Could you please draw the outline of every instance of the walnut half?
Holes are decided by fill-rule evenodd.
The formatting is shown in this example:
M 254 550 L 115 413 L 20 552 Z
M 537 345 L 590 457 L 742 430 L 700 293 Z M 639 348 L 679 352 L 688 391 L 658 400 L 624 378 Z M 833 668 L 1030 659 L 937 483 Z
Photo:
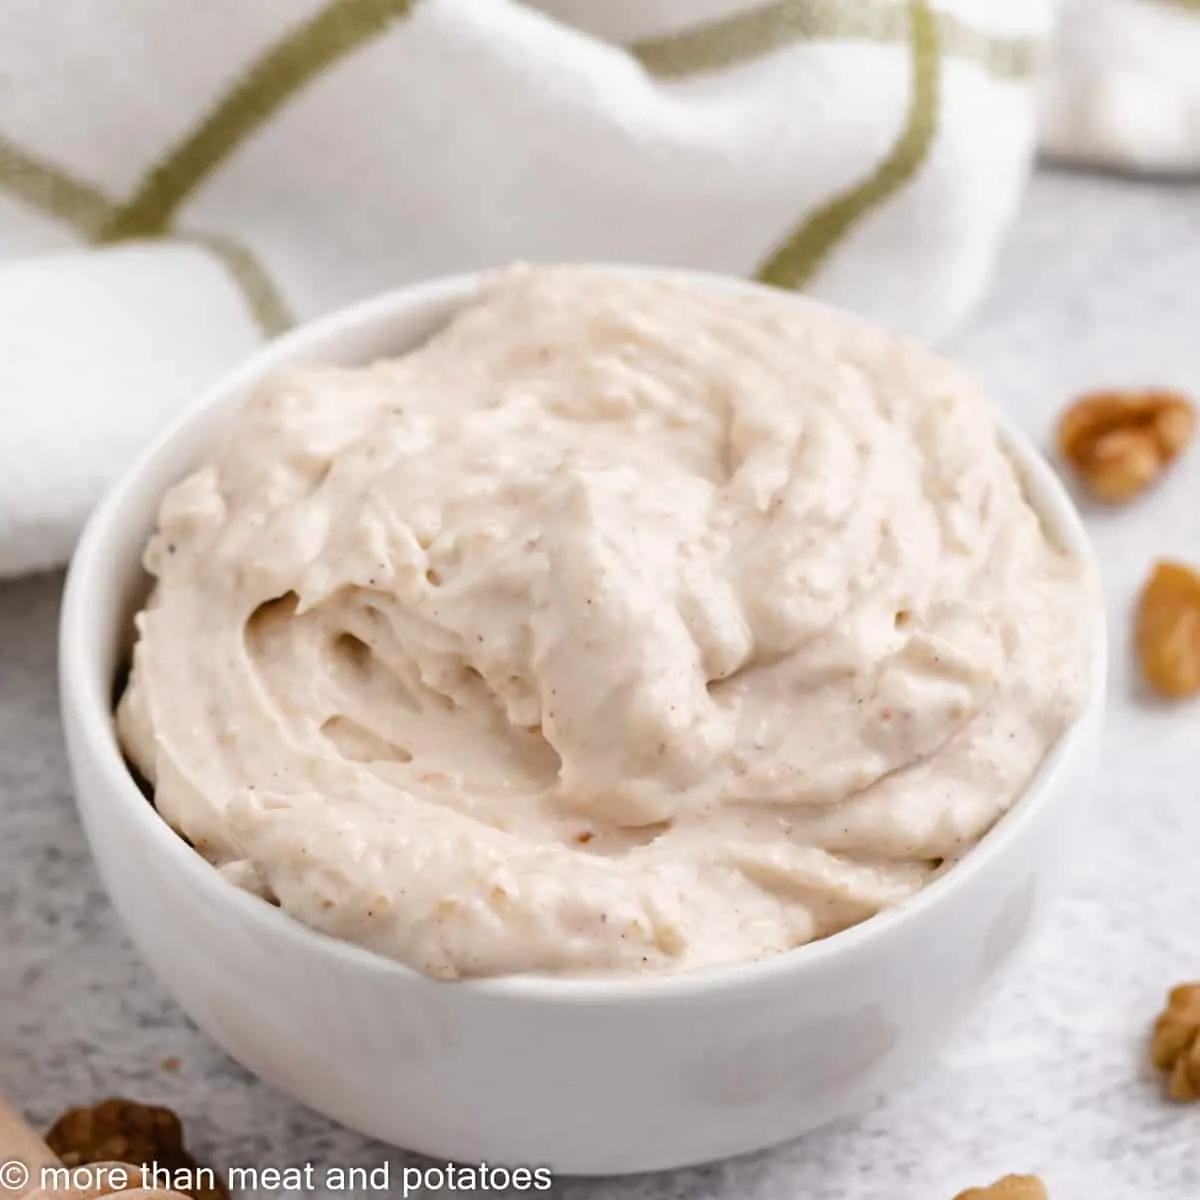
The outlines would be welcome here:
M 1168 698 L 1183 699 L 1200 691 L 1200 573 L 1185 564 L 1161 560 L 1155 566 L 1139 598 L 1135 634 L 1138 653 L 1146 678 L 1157 691 Z
M 1058 425 L 1058 444 L 1063 457 L 1074 468 L 1098 499 L 1111 503 L 1126 502 L 1148 487 L 1187 446 L 1196 431 L 1196 412 L 1190 400 L 1172 391 L 1098 391 L 1081 397 L 1065 411 Z
M 1180 984 L 1170 992 L 1167 1006 L 1155 1021 L 1151 1046 L 1152 1061 L 1158 1069 L 1167 1073 L 1167 1094 L 1173 1100 L 1184 1102 L 1200 1099 L 1200 982 Z
M 215 1187 L 206 1187 L 196 1161 L 185 1149 L 183 1130 L 179 1117 L 170 1109 L 120 1098 L 110 1098 L 95 1105 L 71 1108 L 61 1114 L 46 1135 L 45 1142 L 67 1167 L 76 1167 L 99 1163 L 121 1163 L 139 1167 L 155 1165 L 173 1179 L 182 1177 L 197 1180 L 197 1186 L 184 1189 L 196 1200 L 228 1200 L 228 1192 L 218 1178 Z
M 1047 1200 L 1049 1194 L 1039 1176 L 1027 1175 L 1007 1175 L 988 1187 L 971 1189 L 960 1193 L 954 1200 Z

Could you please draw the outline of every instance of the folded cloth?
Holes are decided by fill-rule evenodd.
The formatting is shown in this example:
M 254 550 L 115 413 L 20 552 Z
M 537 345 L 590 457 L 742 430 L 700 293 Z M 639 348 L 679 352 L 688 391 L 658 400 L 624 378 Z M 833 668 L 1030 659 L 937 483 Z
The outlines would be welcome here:
M 253 349 L 262 336 L 242 296 L 225 271 L 204 250 L 178 243 L 132 245 L 92 251 L 65 251 L 0 267 L 0 394 L 3 398 L 4 429 L 0 434 L 0 572 L 13 573 L 62 563 L 100 490 L 128 462 L 147 435 L 230 364 Z
M 1036 67 L 1054 21 L 1052 0 L 302 0 L 175 4 L 143 0 L 9 0 L 0 26 L 0 257 L 26 260 L 0 269 L 0 575 L 61 563 L 94 499 L 143 442 L 215 375 L 272 332 L 349 300 L 425 277 L 524 259 L 634 261 L 729 272 L 808 292 L 929 340 L 948 333 L 979 295 L 1020 196 L 1037 140 Z
M 1200 0 L 1067 0 L 1053 53 L 1053 67 L 1043 93 L 1042 142 L 1048 156 L 1066 161 L 1160 174 L 1200 173 Z

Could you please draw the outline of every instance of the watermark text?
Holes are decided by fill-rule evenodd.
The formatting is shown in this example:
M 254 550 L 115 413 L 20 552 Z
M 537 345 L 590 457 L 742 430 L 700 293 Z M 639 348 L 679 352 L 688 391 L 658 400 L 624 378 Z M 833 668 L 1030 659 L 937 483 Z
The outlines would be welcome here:
M 549 1167 L 442 1164 L 423 1167 L 382 1164 L 375 1166 L 329 1166 L 305 1163 L 291 1166 L 232 1166 L 223 1174 L 231 1192 L 292 1192 L 322 1189 L 329 1192 L 375 1192 L 390 1196 L 418 1197 L 440 1192 L 549 1192 L 554 1181 Z M 0 1161 L 0 1198 L 6 1192 L 26 1194 L 39 1189 L 47 1193 L 76 1193 L 84 1191 L 100 1195 L 139 1187 L 169 1190 L 184 1193 L 218 1189 L 218 1173 L 210 1167 L 170 1167 L 152 1162 L 142 1166 L 114 1163 L 74 1166 L 40 1165 L 33 1170 L 21 1160 Z

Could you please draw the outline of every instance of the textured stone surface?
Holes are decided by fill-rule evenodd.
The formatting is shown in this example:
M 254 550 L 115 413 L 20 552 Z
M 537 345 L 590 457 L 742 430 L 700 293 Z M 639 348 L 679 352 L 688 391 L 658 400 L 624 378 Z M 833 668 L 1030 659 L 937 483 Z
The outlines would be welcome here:
M 1200 561 L 1200 451 L 1184 460 L 1167 484 L 1125 512 L 1088 514 L 1107 577 L 1113 647 L 1111 716 L 1089 827 L 1072 862 L 1070 892 L 1008 983 L 924 1077 L 857 1120 L 779 1149 L 716 1167 L 617 1182 L 560 1181 L 555 1194 L 568 1200 L 813 1200 L 945 1197 L 1009 1171 L 1044 1173 L 1056 1198 L 1135 1196 L 1142 1200 L 1193 1197 L 1200 1186 L 1198 1111 L 1165 1106 L 1145 1065 L 1144 1036 L 1169 984 L 1200 971 L 1200 708 L 1168 709 L 1143 697 L 1128 655 L 1128 610 L 1152 554 L 1169 552 Z M 54 637 L 60 579 L 53 575 L 0 586 L 0 1091 L 44 1123 L 63 1105 L 118 1092 L 173 1106 L 183 1113 L 197 1157 L 225 1164 L 376 1164 L 402 1157 L 329 1124 L 248 1077 L 197 1033 L 136 960 L 99 889 L 72 806 L 55 706 Z M 1200 391 L 1200 190 L 1055 174 L 1037 180 L 990 298 L 950 348 L 985 373 L 999 398 L 1038 439 L 1045 440 L 1060 402 L 1073 390 L 1100 384 L 1162 382 Z M 182 1060 L 176 1072 L 161 1065 L 171 1055 Z

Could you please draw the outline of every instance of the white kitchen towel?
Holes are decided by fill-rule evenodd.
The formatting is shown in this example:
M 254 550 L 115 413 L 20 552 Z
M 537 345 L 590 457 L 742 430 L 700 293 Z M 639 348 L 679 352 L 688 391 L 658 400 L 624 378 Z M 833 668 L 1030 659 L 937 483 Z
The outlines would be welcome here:
M 1041 140 L 1048 155 L 1061 160 L 1164 175 L 1200 173 L 1200 0 L 1066 0 L 1052 59 L 1052 69 L 1044 91 Z
M 806 291 L 931 340 L 949 331 L 980 293 L 1021 192 L 1036 141 L 1035 71 L 1052 23 L 1052 0 L 283 0 L 55 0 L 3 0 L 0 20 L 0 576 L 61 563 L 96 496 L 144 441 L 219 371 L 273 331 L 364 295 L 425 277 L 523 259 L 649 262 L 731 272 Z

